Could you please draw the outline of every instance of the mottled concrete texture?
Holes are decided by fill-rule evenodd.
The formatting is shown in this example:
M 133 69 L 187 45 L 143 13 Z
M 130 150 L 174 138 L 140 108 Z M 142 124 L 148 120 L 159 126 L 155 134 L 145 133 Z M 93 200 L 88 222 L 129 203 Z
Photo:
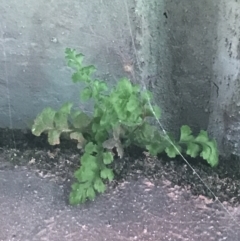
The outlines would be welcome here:
M 240 157 L 240 77 L 240 20 L 240 0 L 221 0 L 218 5 L 218 24 L 216 28 L 217 33 L 216 36 L 216 43 L 217 51 L 213 61 L 213 67 L 214 75 L 212 79 L 213 84 L 211 89 L 210 108 L 211 112 L 209 122 L 209 129 L 215 138 L 217 138 L 220 148 L 225 154 L 227 156 L 232 153 Z
M 180 2 L 173 0 L 141 0 L 137 1 L 131 0 L 120 1 L 116 0 L 68 1 L 64 0 L 54 1 L 41 0 L 37 1 L 24 1 L 2 0 L 0 13 L 0 127 L 25 128 L 45 106 L 58 107 L 65 101 L 72 101 L 83 107 L 78 101 L 79 90 L 70 80 L 71 72 L 66 66 L 64 58 L 64 51 L 66 47 L 75 48 L 86 55 L 85 63 L 94 64 L 98 69 L 97 76 L 107 80 L 110 86 L 115 84 L 120 77 L 127 76 L 137 83 L 145 84 L 148 89 L 154 91 L 155 101 L 162 109 L 162 123 L 167 130 L 177 131 L 182 124 L 188 124 L 196 130 L 206 129 L 217 139 L 222 152 L 227 154 L 234 153 L 239 155 L 239 96 L 239 40 L 240 36 L 239 19 L 240 5 L 238 0 L 204 0 L 200 1 L 184 0 Z M 126 65 L 133 66 L 131 73 L 124 71 Z M 90 111 L 90 106 L 84 105 L 85 110 Z

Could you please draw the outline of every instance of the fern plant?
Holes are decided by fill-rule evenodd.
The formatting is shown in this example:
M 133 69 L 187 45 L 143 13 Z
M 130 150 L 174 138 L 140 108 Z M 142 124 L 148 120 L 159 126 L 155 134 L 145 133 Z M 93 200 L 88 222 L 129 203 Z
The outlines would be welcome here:
M 63 104 L 61 108 L 57 111 L 49 107 L 44 109 L 36 118 L 32 127 L 32 133 L 39 137 L 43 132 L 47 133 L 49 144 L 54 145 L 60 144 L 60 138 L 63 133 L 68 134 L 71 139 L 77 141 L 77 147 L 85 152 L 80 160 L 80 167 L 74 174 L 76 181 L 72 186 L 70 197 L 70 204 L 76 204 L 83 203 L 88 199 L 93 200 L 97 193 L 103 193 L 106 189 L 106 181 L 112 181 L 114 178 L 114 171 L 108 166 L 114 161 L 114 150 L 116 150 L 119 157 L 123 157 L 125 148 L 132 144 L 137 145 L 148 150 L 150 154 L 155 155 L 165 152 L 171 159 L 180 153 L 184 153 L 192 157 L 196 157 L 199 155 L 204 159 L 212 166 L 218 165 L 218 153 L 216 141 L 209 139 L 206 131 L 201 131 L 197 137 L 193 137 L 190 127 L 182 125 L 179 142 L 166 135 L 160 134 L 155 126 L 150 125 L 146 118 L 160 118 L 160 110 L 155 104 L 152 109 L 149 106 L 149 99 L 151 102 L 152 94 L 148 91 L 141 91 L 140 86 L 132 84 L 129 79 L 125 78 L 120 79 L 115 88 L 108 90 L 106 82 L 102 80 L 91 78 L 96 69 L 93 65 L 85 66 L 82 64 L 84 55 L 78 53 L 73 49 L 67 48 L 65 52 L 68 66 L 75 70 L 72 76 L 73 83 L 82 82 L 86 84 L 80 94 L 82 100 L 86 101 L 90 99 L 94 100 L 94 110 L 92 116 L 89 116 L 81 110 L 73 110 L 73 104 L 69 102 Z

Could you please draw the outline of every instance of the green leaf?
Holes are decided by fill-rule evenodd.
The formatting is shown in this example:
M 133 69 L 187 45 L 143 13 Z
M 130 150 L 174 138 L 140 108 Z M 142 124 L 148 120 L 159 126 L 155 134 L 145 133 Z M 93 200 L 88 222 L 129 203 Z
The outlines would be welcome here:
M 72 79 L 74 83 L 80 82 L 84 82 L 89 83 L 91 80 L 91 74 L 95 72 L 96 69 L 95 68 L 92 64 L 91 66 L 87 66 L 79 68 L 77 72 L 72 75 Z
M 196 142 L 199 142 L 204 143 L 209 141 L 208 135 L 206 131 L 201 130 L 199 134 L 195 139 Z
M 97 119 L 95 119 L 91 127 L 92 127 L 92 132 L 95 133 L 99 130 L 100 126 L 100 124 L 95 120 Z
M 43 131 L 49 130 L 54 128 L 54 118 L 56 111 L 55 112 L 52 108 L 48 107 L 49 108 L 46 108 L 38 115 L 34 121 L 34 123 L 32 127 L 32 133 L 36 136 L 40 136 Z
M 74 172 L 74 176 L 78 181 L 82 183 L 89 182 L 93 181 L 94 180 L 96 176 L 96 172 L 90 168 L 85 165 L 86 166 L 81 166 L 78 170 Z
M 105 165 L 111 164 L 113 160 L 113 156 L 111 152 L 107 152 L 103 153 L 103 161 Z
M 180 138 L 180 142 L 187 142 L 195 140 L 193 139 L 195 138 L 191 135 L 192 133 L 192 132 L 189 126 L 185 125 L 182 126 L 180 132 L 181 130 Z
M 105 168 L 102 170 L 101 170 L 100 174 L 101 178 L 105 179 L 109 179 L 107 180 L 112 181 L 114 177 L 114 174 L 112 170 L 113 169 Z
M 69 67 L 74 68 L 81 68 L 83 59 L 84 57 L 84 55 L 80 53 L 81 54 L 77 54 L 75 49 L 67 48 L 66 47 L 65 54 L 66 54 L 65 57 L 68 62 L 67 63 Z
M 139 109 L 134 109 L 136 110 L 130 113 L 125 121 L 125 124 L 130 127 L 133 126 L 140 125 L 142 123 L 142 119 L 140 115 L 141 115 L 141 110 Z
M 103 143 L 104 141 L 108 136 L 107 130 L 106 132 L 104 129 L 104 131 L 100 129 L 101 130 L 98 130 L 95 134 L 95 139 L 97 142 L 98 143 Z
M 83 137 L 82 133 L 78 132 L 73 132 L 70 134 L 70 138 L 74 140 L 77 140 L 78 142 L 77 148 L 80 149 L 84 147 L 86 143 L 86 139 Z
M 71 205 L 76 205 L 80 203 L 84 203 L 86 200 L 85 190 L 81 188 L 81 187 L 78 183 L 74 183 L 72 186 L 72 190 L 69 197 L 69 201 Z
M 83 156 L 81 158 L 81 162 L 82 166 L 84 166 L 88 168 L 90 170 L 94 171 L 98 170 L 98 166 L 97 159 L 95 156 L 91 155 L 86 152 L 85 152 Z
M 50 145 L 56 145 L 60 144 L 60 140 L 61 130 L 49 130 L 48 135 L 48 141 Z
M 66 114 L 70 114 L 72 106 L 73 106 L 73 103 L 69 102 L 68 102 L 64 104 L 63 104 L 58 112 L 65 113 Z
M 93 188 L 94 187 L 89 187 L 86 192 L 86 196 L 91 200 L 95 200 L 94 199 L 96 196 L 96 194 Z
M 103 81 L 99 81 L 99 91 L 107 91 L 108 89 L 107 84 Z
M 201 149 L 199 145 L 194 143 L 188 143 L 187 145 L 187 149 L 186 154 L 192 157 L 193 158 L 198 157 L 196 156 L 200 153 L 199 152 Z
M 121 92 L 125 94 L 132 94 L 133 90 L 133 87 L 129 79 L 125 78 L 123 78 L 119 80 L 118 84 L 116 89 Z
M 92 96 L 92 91 L 90 87 L 85 87 L 81 93 L 80 96 L 81 100 L 85 101 L 90 99 Z
M 179 152 L 181 153 L 182 148 L 180 147 L 182 146 L 177 145 L 173 146 L 174 145 L 172 145 L 168 146 L 165 150 L 166 154 L 167 152 L 168 157 L 173 158 L 175 158 L 178 154 L 179 156 Z
M 139 133 L 141 136 L 143 138 L 147 140 L 151 140 L 154 136 L 154 133 L 157 131 L 155 127 L 153 126 L 152 126 L 146 122 L 145 121 L 139 129 Z
M 209 140 L 208 133 L 205 131 L 201 130 L 199 134 L 195 139 L 195 142 L 199 143 L 202 147 L 202 151 L 200 154 L 200 156 L 204 159 L 213 167 L 217 165 L 218 163 L 218 151 L 217 144 L 215 140 Z
M 84 203 L 86 201 L 87 197 L 87 190 L 89 187 L 89 183 L 83 183 L 85 184 L 79 183 L 74 183 L 71 187 L 72 189 L 69 197 L 69 201 L 71 205 L 76 205 L 80 203 Z
M 215 140 L 214 141 L 210 141 L 205 144 L 203 144 L 203 150 L 200 154 L 200 156 L 204 159 L 213 167 L 217 165 L 219 160 L 218 159 L 218 153 L 217 144 Z
M 74 173 L 74 177 L 78 180 L 78 182 L 82 183 L 87 181 L 85 180 L 83 180 L 82 177 L 82 173 L 83 173 L 85 169 L 82 165 L 81 167 L 77 169 Z
M 161 145 L 161 143 L 157 142 L 153 142 L 153 143 L 146 145 L 146 148 L 152 156 L 155 156 L 161 153 L 165 150 L 165 146 Z
M 64 113 L 58 112 L 55 115 L 54 119 L 55 125 L 55 127 L 59 130 L 63 131 L 67 131 L 69 129 L 68 126 L 68 115 Z
M 139 85 L 134 85 L 132 89 L 135 94 L 139 93 L 141 88 L 140 87 Z
M 80 130 L 84 130 L 91 122 L 91 120 L 89 116 L 83 112 L 79 111 L 72 114 L 73 124 L 74 127 L 80 129 Z
M 181 127 L 181 131 L 180 142 L 178 143 L 183 143 L 187 145 L 187 148 L 186 153 L 192 157 L 196 157 L 199 153 L 200 151 L 200 156 L 204 159 L 213 167 L 217 165 L 218 163 L 218 151 L 216 141 L 212 140 L 209 140 L 208 133 L 205 131 L 201 130 L 198 136 L 195 139 L 191 134 L 192 132 L 190 128 L 191 127 L 185 126 L 187 125 Z
M 133 112 L 134 111 L 138 108 L 139 108 L 139 99 L 137 99 L 137 97 L 133 95 L 132 95 L 129 100 L 126 107 L 129 112 Z
M 85 147 L 85 152 L 89 154 L 95 153 L 99 152 L 97 150 L 97 145 L 93 144 L 93 142 L 89 142 Z
M 118 118 L 113 112 L 111 113 L 107 111 L 104 113 L 103 113 L 99 124 L 100 124 L 102 128 L 107 129 L 108 129 L 108 127 L 115 125 L 115 124 L 118 120 Z
M 82 79 L 85 81 L 87 81 L 91 79 L 90 77 L 96 70 L 95 66 L 91 65 L 87 66 L 86 66 L 81 69 Z
M 201 157 L 202 155 L 203 159 L 208 160 L 211 155 L 211 150 L 210 146 L 209 146 L 206 144 L 202 144 L 203 149 L 200 155 Z
M 72 75 L 72 79 L 73 83 L 75 83 L 83 81 L 81 72 L 78 71 L 78 72 L 73 73 Z
M 100 178 L 97 178 L 94 183 L 94 189 L 96 190 L 100 193 L 101 193 L 105 192 L 106 188 L 104 183 L 103 182 Z
M 96 80 L 91 83 L 92 90 L 92 94 L 93 98 L 98 98 L 99 96 L 102 91 L 106 91 L 108 89 L 106 83 L 102 81 L 98 80 Z

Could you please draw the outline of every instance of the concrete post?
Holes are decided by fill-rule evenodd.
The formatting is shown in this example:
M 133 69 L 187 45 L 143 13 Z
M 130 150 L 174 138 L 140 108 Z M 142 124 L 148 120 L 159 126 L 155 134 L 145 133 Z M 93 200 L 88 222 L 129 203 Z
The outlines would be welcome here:
M 240 156 L 240 20 L 240 3 L 234 0 L 220 0 L 218 6 L 218 14 L 217 39 L 217 52 L 213 67 L 214 73 L 214 77 L 212 83 L 210 105 L 211 103 L 211 111 L 208 129 L 217 140 L 222 155 L 229 156 L 232 152 L 232 154 Z

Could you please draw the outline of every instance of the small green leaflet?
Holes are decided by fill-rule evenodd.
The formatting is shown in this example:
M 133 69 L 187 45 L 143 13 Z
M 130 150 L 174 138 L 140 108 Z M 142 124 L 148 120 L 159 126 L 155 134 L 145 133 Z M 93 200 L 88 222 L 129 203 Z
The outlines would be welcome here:
M 69 102 L 65 102 L 67 103 L 63 104 L 58 112 L 66 114 L 70 114 L 73 104 L 74 103 Z
M 93 187 L 89 187 L 86 192 L 86 196 L 90 199 L 88 200 L 93 200 L 96 196 L 96 194 Z
M 80 169 L 78 169 L 75 173 L 74 171 L 74 176 L 76 177 L 79 182 L 90 182 L 95 179 L 96 173 L 95 171 L 90 168 L 89 168 L 86 166 L 81 166 Z
M 82 92 L 81 90 L 80 96 L 81 100 L 85 101 L 89 100 L 92 96 L 92 89 L 88 86 L 84 88 Z
M 62 132 L 67 131 L 68 131 L 68 115 L 70 114 L 73 104 L 69 102 L 63 104 L 61 108 L 56 113 L 54 117 L 55 128 L 62 131 Z
M 68 61 L 68 66 L 74 68 L 80 68 L 82 65 L 82 63 L 84 56 L 83 54 L 77 54 L 75 49 L 67 48 L 66 47 L 65 54 L 66 54 L 65 57 Z
M 91 154 L 95 152 L 95 153 L 99 152 L 97 150 L 97 145 L 93 144 L 93 142 L 89 142 L 85 147 L 85 152 L 89 154 Z
M 85 152 L 83 156 L 81 158 L 81 162 L 82 166 L 86 167 L 94 171 L 98 170 L 98 166 L 97 159 L 96 157 L 86 152 Z
M 56 145 L 60 144 L 60 136 L 62 132 L 61 130 L 57 130 L 53 129 L 54 130 L 49 130 L 48 133 L 48 141 L 50 145 Z
M 205 144 L 203 144 L 203 150 L 200 154 L 200 156 L 204 159 L 213 167 L 218 165 L 218 153 L 217 144 L 215 140 L 214 141 L 210 141 Z
M 96 69 L 95 68 L 93 65 L 89 65 L 91 66 L 86 66 L 81 68 L 77 70 L 77 72 L 72 75 L 72 79 L 74 83 L 80 82 L 82 81 L 87 83 L 91 81 L 91 74 L 95 72 Z
M 130 81 L 128 80 L 130 79 L 124 78 L 120 79 L 119 81 L 116 89 L 121 93 L 128 94 L 132 94 L 133 90 L 133 87 Z
M 56 111 L 49 107 L 47 108 L 45 108 L 36 118 L 32 127 L 32 133 L 37 136 L 40 136 L 43 131 L 49 130 L 54 128 L 54 117 L 56 113 Z
M 72 188 L 72 192 L 70 194 L 69 200 L 71 205 L 76 205 L 80 203 L 84 203 L 86 201 L 87 197 L 87 191 L 89 187 L 89 183 L 79 184 L 81 183 L 75 183 L 71 186 Z
M 107 152 L 103 153 L 103 161 L 105 165 L 111 164 L 113 160 L 113 156 L 111 152 Z
M 78 132 L 73 132 L 70 134 L 70 138 L 74 140 L 77 140 L 78 142 L 77 147 L 78 149 L 82 149 L 85 145 L 86 144 L 86 140 L 83 136 L 82 133 Z
M 192 134 L 192 132 L 189 126 L 185 125 L 182 126 L 180 132 L 181 130 L 180 138 L 180 142 L 182 141 L 186 142 L 194 140 L 194 137 L 190 134 Z
M 58 112 L 55 115 L 54 119 L 55 127 L 55 128 L 62 131 L 63 133 L 63 131 L 67 131 L 68 129 L 68 115 L 64 113 Z
M 175 146 L 171 145 L 166 148 L 165 151 L 170 158 L 175 158 L 178 154 L 179 156 L 179 151 L 180 153 L 182 149 L 181 146 L 177 145 L 176 143 Z
M 188 143 L 187 145 L 187 149 L 186 154 L 192 157 L 193 158 L 194 158 L 198 156 L 199 152 L 201 149 L 199 145 L 195 143 L 191 142 L 193 143 Z
M 98 191 L 99 193 L 103 193 L 106 189 L 105 185 L 101 179 L 102 178 L 97 178 L 94 183 L 94 189 Z
M 112 169 L 107 168 L 103 168 L 105 169 L 101 170 L 100 174 L 101 178 L 105 179 L 109 179 L 107 180 L 112 181 L 114 177 L 114 175 Z
M 156 155 L 161 153 L 165 150 L 165 146 L 163 146 L 161 142 L 153 142 L 150 144 L 146 145 L 146 148 L 152 156 L 156 156 Z
M 180 143 L 182 144 L 186 144 L 187 146 L 186 154 L 187 154 L 194 158 L 195 157 L 200 154 L 201 157 L 205 160 L 213 167 L 217 165 L 218 163 L 218 153 L 217 144 L 215 140 L 210 140 L 206 131 L 201 130 L 199 134 L 196 138 L 192 135 L 191 136 L 192 132 L 189 126 L 185 125 L 181 127 Z
M 81 131 L 85 129 L 91 122 L 91 118 L 86 114 L 83 112 L 79 111 L 72 113 L 72 122 L 73 126 Z
M 72 190 L 69 197 L 69 201 L 71 205 L 76 205 L 80 203 L 84 203 L 86 200 L 85 191 L 81 189 L 80 188 L 78 183 L 74 183 L 72 186 Z
M 137 108 L 141 109 L 140 108 L 139 103 L 139 99 L 135 98 L 137 97 L 133 95 L 129 98 L 129 100 L 126 106 L 126 107 L 129 112 L 136 111 Z

